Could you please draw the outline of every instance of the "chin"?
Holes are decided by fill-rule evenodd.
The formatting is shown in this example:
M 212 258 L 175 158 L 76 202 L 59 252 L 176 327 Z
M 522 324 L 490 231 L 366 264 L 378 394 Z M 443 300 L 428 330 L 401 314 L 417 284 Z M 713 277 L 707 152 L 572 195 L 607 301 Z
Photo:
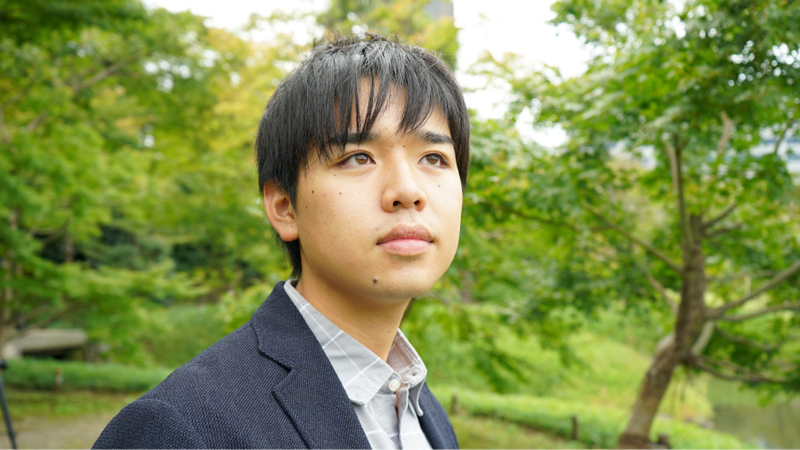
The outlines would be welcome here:
M 392 298 L 404 301 L 421 296 L 430 290 L 435 283 L 443 274 L 426 271 L 422 273 L 413 273 L 395 274 L 384 276 L 375 276 L 378 280 L 377 283 L 369 280 L 373 291 L 377 297 Z

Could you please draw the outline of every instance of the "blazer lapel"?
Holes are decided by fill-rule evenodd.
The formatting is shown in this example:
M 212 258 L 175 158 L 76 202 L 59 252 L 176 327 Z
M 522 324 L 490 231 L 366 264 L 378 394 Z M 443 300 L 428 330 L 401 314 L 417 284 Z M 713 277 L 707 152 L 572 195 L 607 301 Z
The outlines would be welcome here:
M 348 397 L 327 357 L 303 318 L 285 292 L 282 282 L 277 284 L 270 296 L 253 315 L 251 321 L 259 342 L 259 348 L 263 354 L 289 369 L 289 374 L 273 389 L 273 394 L 309 448 L 370 448 L 369 442 Z
M 340 448 L 345 449 L 370 448 L 369 442 L 349 400 L 334 373 L 330 374 L 338 386 L 334 386 L 325 380 L 325 375 L 318 376 L 310 372 L 294 369 L 273 392 L 286 413 L 290 417 L 309 448 Z
M 424 414 L 419 418 L 420 422 L 420 426 L 432 448 L 437 449 L 445 449 L 460 448 L 445 411 L 430 391 L 427 385 L 425 385 L 420 395 L 420 406 Z

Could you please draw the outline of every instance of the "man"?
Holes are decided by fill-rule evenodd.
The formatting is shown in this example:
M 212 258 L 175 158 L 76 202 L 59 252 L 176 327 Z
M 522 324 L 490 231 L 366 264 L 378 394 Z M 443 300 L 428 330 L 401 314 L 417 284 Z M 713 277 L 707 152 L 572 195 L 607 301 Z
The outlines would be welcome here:
M 291 448 L 454 448 L 459 445 L 445 412 L 425 385 L 426 367 L 398 327 L 411 298 L 425 293 L 445 271 L 456 253 L 469 156 L 469 123 L 463 96 L 450 70 L 437 57 L 423 50 L 370 35 L 342 38 L 317 47 L 278 87 L 262 117 L 256 144 L 260 187 L 267 217 L 287 250 L 297 280 L 278 284 L 250 321 L 170 375 L 164 382 L 119 412 L 96 442 L 94 447 Z

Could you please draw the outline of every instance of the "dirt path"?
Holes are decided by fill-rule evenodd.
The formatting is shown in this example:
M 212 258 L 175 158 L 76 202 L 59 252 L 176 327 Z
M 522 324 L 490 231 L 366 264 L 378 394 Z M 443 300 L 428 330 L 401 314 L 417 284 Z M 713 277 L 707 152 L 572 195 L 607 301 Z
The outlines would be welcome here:
M 105 426 L 113 417 L 115 413 L 95 414 L 83 415 L 77 418 L 65 418 L 29 417 L 13 425 L 17 434 L 16 440 L 19 449 L 55 449 L 90 448 Z M 10 448 L 10 442 L 3 426 L 0 438 L 0 448 Z

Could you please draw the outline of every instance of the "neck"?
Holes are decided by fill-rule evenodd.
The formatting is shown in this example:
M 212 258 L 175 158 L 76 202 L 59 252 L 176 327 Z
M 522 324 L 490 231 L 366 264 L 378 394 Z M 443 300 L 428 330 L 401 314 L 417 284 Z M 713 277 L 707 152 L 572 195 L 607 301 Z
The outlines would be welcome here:
M 340 292 L 301 277 L 295 288 L 308 302 L 327 318 L 345 332 L 370 350 L 383 360 L 386 361 L 402 318 L 410 299 L 402 300 L 389 300 L 358 297 L 349 293 Z

